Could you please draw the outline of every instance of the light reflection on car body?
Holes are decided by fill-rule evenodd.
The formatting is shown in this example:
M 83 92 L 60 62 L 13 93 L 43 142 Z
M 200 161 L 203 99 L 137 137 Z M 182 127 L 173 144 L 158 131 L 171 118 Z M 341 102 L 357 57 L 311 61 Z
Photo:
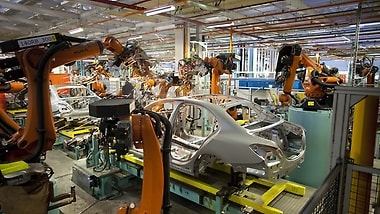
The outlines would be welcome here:
M 159 105 L 165 106 L 159 112 L 168 117 L 173 127 L 173 134 L 171 158 L 171 168 L 197 177 L 204 172 L 207 167 L 211 167 L 216 161 L 220 161 L 231 166 L 234 171 L 251 174 L 263 178 L 277 179 L 286 175 L 297 166 L 303 162 L 304 154 L 306 148 L 305 131 L 302 127 L 284 120 L 272 113 L 267 111 L 258 105 L 246 99 L 231 96 L 217 95 L 196 95 L 188 97 L 158 99 L 144 108 L 150 110 Z M 239 125 L 226 111 L 232 107 L 236 107 L 240 114 L 237 119 L 245 121 Z

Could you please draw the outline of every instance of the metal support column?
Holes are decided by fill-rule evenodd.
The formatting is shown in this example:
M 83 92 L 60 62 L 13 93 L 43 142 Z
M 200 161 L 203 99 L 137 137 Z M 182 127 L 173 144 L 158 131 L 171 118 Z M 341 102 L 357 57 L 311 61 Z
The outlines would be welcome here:
M 180 24 L 176 25 L 175 34 L 175 65 L 178 65 L 178 61 L 185 58 L 189 57 L 190 50 L 189 39 L 189 33 L 188 26 L 185 22 L 184 24 Z M 175 66 L 175 71 L 178 72 L 178 66 Z
M 248 71 L 251 72 L 253 71 L 254 51 L 252 50 L 255 50 L 251 47 L 249 48 L 248 49 Z
M 355 36 L 354 45 L 353 61 L 351 65 L 351 70 L 350 68 L 349 74 L 350 74 L 348 79 L 349 81 L 348 83 L 352 85 L 354 82 L 354 78 L 356 71 L 356 67 L 357 55 L 359 47 L 359 35 L 360 29 L 361 15 L 362 5 L 361 1 L 358 5 L 357 15 L 356 26 Z

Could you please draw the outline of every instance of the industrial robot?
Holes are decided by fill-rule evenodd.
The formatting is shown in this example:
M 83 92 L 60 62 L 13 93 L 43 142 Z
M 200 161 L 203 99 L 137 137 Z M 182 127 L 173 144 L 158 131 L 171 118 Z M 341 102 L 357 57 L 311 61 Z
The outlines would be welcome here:
M 215 57 L 210 57 L 212 58 L 206 57 L 204 60 L 206 67 L 208 68 L 211 73 L 211 94 L 221 94 L 220 81 L 220 76 L 224 74 L 232 74 L 232 71 L 237 67 L 236 63 L 233 62 L 234 58 L 234 54 L 230 53 L 222 53 Z
M 232 70 L 236 69 L 236 65 L 233 61 L 235 54 L 226 53 L 217 55 L 216 57 L 207 57 L 204 59 L 199 58 L 201 57 L 195 56 L 179 60 L 178 65 L 179 76 L 169 76 L 155 80 L 155 84 L 158 85 L 159 91 L 157 98 L 159 99 L 166 98 L 169 88 L 173 86 L 179 86 L 175 91 L 176 97 L 184 96 L 188 96 L 194 88 L 193 77 L 196 76 L 202 76 L 207 75 L 209 72 L 211 76 L 211 88 L 210 93 L 215 94 L 220 94 L 220 76 L 224 74 L 231 74 Z
M 367 56 L 363 56 L 363 58 L 358 60 L 357 61 L 355 65 L 355 75 L 359 77 L 356 79 L 355 80 L 355 85 L 360 84 L 362 80 L 365 80 L 366 81 L 366 85 L 368 85 L 370 86 L 375 84 L 376 82 L 376 73 L 377 73 L 379 69 L 378 67 L 374 65 L 374 58 L 371 59 Z
M 296 105 L 305 109 L 314 110 L 328 108 L 332 107 L 332 94 L 334 87 L 343 83 L 343 79 L 338 76 L 338 68 L 333 68 L 329 69 L 327 66 L 311 59 L 308 55 L 304 54 L 300 45 L 297 44 L 293 45 L 286 45 L 282 47 L 279 53 L 276 69 L 275 82 L 283 84 L 283 94 L 279 95 L 279 100 L 283 106 L 291 105 L 293 99 L 296 103 Z M 291 94 L 294 82 L 296 77 L 298 77 L 302 83 L 304 89 L 305 99 L 300 102 L 293 94 Z
M 134 109 L 134 99 L 126 99 L 122 97 L 111 99 L 104 99 L 91 103 L 89 107 L 89 113 L 90 115 L 101 119 L 99 126 L 99 133 L 97 136 L 98 145 L 104 152 L 104 160 L 101 164 L 97 164 L 93 169 L 101 167 L 103 169 L 96 169 L 101 172 L 103 178 L 106 175 L 101 171 L 111 167 L 111 155 L 108 151 L 114 150 L 113 156 L 116 157 L 116 161 L 123 161 L 123 155 L 126 155 L 128 151 L 132 146 L 143 149 L 144 177 L 142 187 L 142 192 L 139 207 L 133 202 L 126 206 L 119 207 L 117 214 L 150 214 L 160 213 L 162 209 L 164 214 L 169 212 L 170 207 L 169 190 L 169 173 L 170 175 L 169 157 L 171 140 L 172 136 L 171 131 L 171 126 L 169 120 L 154 112 L 141 109 Z M 90 186 L 99 186 L 101 182 L 99 177 L 93 175 L 85 180 L 90 180 Z M 162 147 L 159 139 L 162 130 L 166 130 L 165 131 Z M 94 159 L 96 154 L 91 158 Z M 164 128 L 161 127 L 163 123 Z
M 65 36 L 58 33 L 43 35 L 7 41 L 0 43 L 1 53 L 15 54 L 8 58 L 0 60 L 0 70 L 2 71 L 0 81 L 0 93 L 16 93 L 23 89 L 25 82 L 19 80 L 26 79 L 28 90 L 28 102 L 25 126 L 22 127 L 9 117 L 3 109 L 0 110 L 0 132 L 1 136 L 0 155 L 0 210 L 8 214 L 29 212 L 33 209 L 33 213 L 46 213 L 50 210 L 72 203 L 76 200 L 74 186 L 70 193 L 54 196 L 53 184 L 49 179 L 53 174 L 53 169 L 44 162 L 46 152 L 51 149 L 56 140 L 56 132 L 53 119 L 49 93 L 49 74 L 53 68 L 63 65 L 69 65 L 77 60 L 88 58 L 102 54 L 104 49 L 112 52 L 115 56 L 114 66 L 119 66 L 135 55 L 135 46 L 128 45 L 124 46 L 114 37 L 106 37 L 101 41 L 97 40 L 93 41 Z M 147 174 L 151 169 L 155 176 L 144 178 L 141 202 L 139 207 L 135 206 L 122 207 L 120 213 L 159 213 L 162 208 L 162 203 L 164 191 L 164 168 L 159 144 L 150 117 L 146 114 L 131 115 L 130 120 L 134 131 L 138 130 L 133 135 L 134 142 L 139 141 L 145 149 L 145 143 L 150 147 L 145 150 L 152 161 L 145 162 Z M 125 153 L 130 145 L 125 139 L 112 146 L 117 148 L 118 153 Z M 95 112 L 106 107 L 110 104 L 106 104 L 95 107 Z M 155 188 L 147 189 L 154 183 L 148 180 L 153 177 Z M 129 126 L 119 126 L 125 130 L 120 133 L 125 133 Z M 106 126 L 101 127 L 104 131 L 110 128 L 105 121 Z M 102 113 L 95 113 L 98 117 Z M 19 206 L 21 200 L 23 205 Z

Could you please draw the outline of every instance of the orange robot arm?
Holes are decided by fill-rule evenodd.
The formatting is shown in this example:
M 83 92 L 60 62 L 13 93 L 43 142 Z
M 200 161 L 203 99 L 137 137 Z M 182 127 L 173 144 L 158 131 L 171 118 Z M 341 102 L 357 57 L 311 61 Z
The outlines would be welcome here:
M 132 115 L 133 140 L 142 142 L 143 146 L 144 156 L 144 169 L 150 169 L 148 170 L 144 170 L 144 177 L 142 187 L 142 192 L 141 197 L 140 206 L 136 207 L 131 205 L 127 206 L 120 207 L 117 214 L 148 214 L 161 213 L 162 204 L 163 200 L 164 188 L 164 179 L 163 162 L 161 154 L 161 149 L 159 141 L 157 137 L 151 121 L 150 117 L 146 115 Z
M 25 88 L 23 82 L 15 81 L 11 81 L 13 82 L 8 82 L 4 84 L 1 84 L 0 87 L 0 94 L 1 92 L 8 93 L 15 93 L 19 92 L 23 89 Z
M 279 53 L 276 70 L 276 74 L 275 81 L 283 84 L 283 94 L 279 95 L 279 100 L 283 106 L 289 105 L 291 101 L 291 93 L 295 79 L 296 75 L 296 70 L 299 68 L 302 57 L 301 54 L 302 49 L 299 45 L 295 45 L 291 46 L 283 46 Z
M 205 64 L 206 62 L 206 67 L 212 68 L 211 83 L 211 94 L 219 94 L 221 93 L 220 86 L 220 76 L 223 74 L 231 74 L 233 69 L 235 69 L 236 65 L 232 62 L 233 54 L 222 54 L 218 56 L 210 58 L 206 57 L 204 60 Z
M 332 88 L 339 84 L 343 83 L 343 81 L 339 76 L 335 76 L 338 70 L 332 72 L 325 66 L 319 64 L 315 61 L 305 54 L 302 54 L 301 64 L 306 70 L 305 76 L 302 80 L 302 85 L 304 89 L 304 93 L 306 97 L 313 99 L 318 99 L 326 97 L 326 91 L 328 88 Z
M 342 82 L 341 78 L 335 76 L 334 72 L 330 72 L 327 68 L 315 61 L 305 54 L 301 54 L 302 48 L 298 45 L 287 45 L 280 50 L 276 70 L 276 82 L 283 83 L 283 94 L 279 95 L 279 100 L 282 105 L 286 106 L 290 104 L 292 96 L 298 103 L 298 101 L 291 93 L 296 76 L 298 73 L 302 73 L 304 77 L 301 77 L 302 85 L 304 89 L 306 97 L 311 98 L 325 98 L 327 88 L 332 88 Z
M 221 93 L 220 88 L 220 75 L 224 74 L 223 73 L 223 66 L 218 59 L 214 58 L 212 58 L 208 60 L 211 65 L 212 65 L 213 69 L 212 68 L 211 85 L 211 94 L 219 94 Z
M 0 127 L 0 132 L 10 136 L 15 132 L 20 129 L 19 125 L 13 120 L 12 120 L 9 116 L 4 110 L 5 109 L 0 109 L 0 121 L 4 121 L 1 128 Z M 0 93 L 15 93 L 20 92 L 23 88 L 24 90 L 24 82 L 13 81 L 11 82 L 7 82 L 0 85 Z
M 49 91 L 49 74 L 53 68 L 73 62 L 77 60 L 88 58 L 102 53 L 104 48 L 114 52 L 120 63 L 123 57 L 127 57 L 132 54 L 134 50 L 126 50 L 117 40 L 112 37 L 107 37 L 103 42 L 97 41 L 88 41 L 80 43 L 76 45 L 72 45 L 66 41 L 61 42 L 50 47 L 47 51 L 43 48 L 38 46 L 25 49 L 15 53 L 18 62 L 27 80 L 28 86 L 28 105 L 26 123 L 24 128 L 21 128 L 3 113 L 1 114 L 3 126 L 11 127 L 13 133 L 11 139 L 10 145 L 15 144 L 18 146 L 7 150 L 3 157 L 0 157 L 1 161 L 15 161 L 19 160 L 34 161 L 41 153 L 52 148 L 56 138 L 55 126 L 53 120 Z
M 360 77 L 366 77 L 366 83 L 367 85 L 371 85 L 375 84 L 375 75 L 378 71 L 379 69 L 378 67 L 374 65 L 374 58 L 370 59 L 369 57 L 365 56 L 364 55 L 362 59 L 357 61 L 355 69 L 355 74 L 359 76 Z

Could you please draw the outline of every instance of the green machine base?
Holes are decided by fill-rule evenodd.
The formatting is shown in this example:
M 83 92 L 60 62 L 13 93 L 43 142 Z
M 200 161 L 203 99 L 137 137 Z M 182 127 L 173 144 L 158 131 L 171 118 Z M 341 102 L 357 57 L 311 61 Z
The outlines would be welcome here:
M 129 175 L 121 172 L 117 167 L 112 166 L 108 169 L 103 170 L 99 172 L 94 170 L 94 168 L 86 168 L 86 159 L 82 159 L 74 161 L 72 169 L 72 181 L 81 188 L 88 193 L 94 197 L 99 200 L 109 199 L 121 195 L 121 192 L 117 189 L 121 189 L 125 187 L 124 184 L 131 183 L 127 181 L 134 176 Z M 120 188 L 114 188 L 118 186 Z
M 289 121 L 302 126 L 306 129 L 306 148 L 304 161 L 299 167 L 295 169 L 288 175 L 287 179 L 298 183 L 316 188 L 320 187 L 330 171 L 330 166 L 331 142 L 330 144 L 332 117 L 332 111 L 328 110 L 308 111 L 301 108 L 289 107 L 288 118 Z

